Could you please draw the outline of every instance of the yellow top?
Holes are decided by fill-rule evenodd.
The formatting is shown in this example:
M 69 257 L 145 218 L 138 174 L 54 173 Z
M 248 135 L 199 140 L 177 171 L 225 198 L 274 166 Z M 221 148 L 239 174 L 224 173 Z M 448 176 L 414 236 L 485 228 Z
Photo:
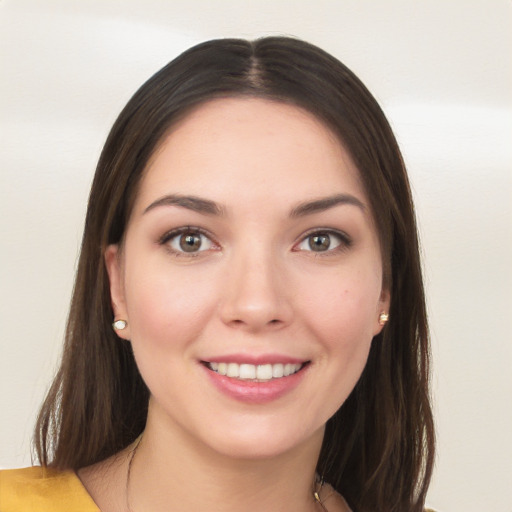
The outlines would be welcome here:
M 0 512 L 101 512 L 80 481 L 75 472 L 71 471 L 60 471 L 48 468 L 36 467 L 0 471 Z

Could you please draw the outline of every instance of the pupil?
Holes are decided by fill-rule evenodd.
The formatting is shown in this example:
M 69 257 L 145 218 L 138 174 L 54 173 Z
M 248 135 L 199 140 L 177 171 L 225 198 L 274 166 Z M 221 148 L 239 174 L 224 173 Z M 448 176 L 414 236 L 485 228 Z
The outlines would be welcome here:
M 325 234 L 319 235 L 314 235 L 310 237 L 309 242 L 310 248 L 314 251 L 324 251 L 328 249 L 330 245 L 330 239 L 329 235 Z
M 200 236 L 193 234 L 188 234 L 180 237 L 180 246 L 183 251 L 188 252 L 193 252 L 199 249 L 201 245 L 201 241 Z

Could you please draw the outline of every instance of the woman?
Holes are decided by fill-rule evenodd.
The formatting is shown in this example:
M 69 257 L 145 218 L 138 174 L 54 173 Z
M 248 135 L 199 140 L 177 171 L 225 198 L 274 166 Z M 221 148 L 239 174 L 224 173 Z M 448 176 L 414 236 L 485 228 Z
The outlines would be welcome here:
M 36 428 L 35 446 L 42 467 L 2 473 L 3 510 L 58 509 L 108 512 L 182 510 L 411 512 L 422 511 L 433 464 L 434 437 L 428 387 L 428 333 L 414 214 L 406 172 L 397 144 L 383 113 L 362 83 L 336 59 L 314 46 L 295 39 L 274 37 L 252 41 L 215 40 L 193 47 L 153 76 L 131 99 L 115 123 L 101 156 L 91 191 L 62 364 L 41 411 Z

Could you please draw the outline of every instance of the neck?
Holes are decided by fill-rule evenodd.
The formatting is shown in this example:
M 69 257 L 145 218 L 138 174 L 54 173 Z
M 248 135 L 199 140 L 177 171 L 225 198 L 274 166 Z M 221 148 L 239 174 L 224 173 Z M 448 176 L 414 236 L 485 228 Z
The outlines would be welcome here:
M 145 432 L 132 460 L 129 484 L 129 502 L 132 512 L 151 510 L 155 512 L 174 510 L 193 510 L 197 512 L 266 511 L 308 511 L 317 510 L 313 497 L 315 469 L 324 431 L 317 432 L 305 443 L 287 452 L 264 458 L 244 458 L 225 455 L 191 438 L 189 434 L 179 429 L 165 429 L 153 422 L 150 414 Z

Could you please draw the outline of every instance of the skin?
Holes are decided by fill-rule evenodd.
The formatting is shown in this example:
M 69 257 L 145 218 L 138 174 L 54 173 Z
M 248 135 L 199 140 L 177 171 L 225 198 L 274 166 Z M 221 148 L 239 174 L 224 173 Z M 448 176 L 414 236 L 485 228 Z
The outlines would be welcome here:
M 389 308 L 389 294 L 382 286 L 382 264 L 378 236 L 358 171 L 337 138 L 312 115 L 296 107 L 260 99 L 220 99 L 200 106 L 170 131 L 145 170 L 122 245 L 108 247 L 105 254 L 115 315 L 128 321 L 128 327 L 117 334 L 131 341 L 138 366 L 151 392 L 147 427 L 132 466 L 130 500 L 133 510 L 262 510 L 319 510 L 312 497 L 314 474 L 325 424 L 352 391 L 365 365 L 372 339 L 380 331 L 379 314 Z M 296 387 L 266 403 L 253 403 L 231 397 L 214 386 L 204 362 L 234 354 L 239 357 L 292 357 L 306 363 Z M 82 481 L 103 511 L 124 510 L 127 451 L 115 458 L 79 472 Z M 348 510 L 342 498 L 326 489 L 321 492 L 329 511 Z M 178 228 L 191 228 L 187 230 L 198 250 L 184 253 Z M 176 200 L 176 196 L 200 198 L 216 204 L 215 210 L 204 211 L 204 204 Z M 317 203 L 336 196 L 338 202 Z

